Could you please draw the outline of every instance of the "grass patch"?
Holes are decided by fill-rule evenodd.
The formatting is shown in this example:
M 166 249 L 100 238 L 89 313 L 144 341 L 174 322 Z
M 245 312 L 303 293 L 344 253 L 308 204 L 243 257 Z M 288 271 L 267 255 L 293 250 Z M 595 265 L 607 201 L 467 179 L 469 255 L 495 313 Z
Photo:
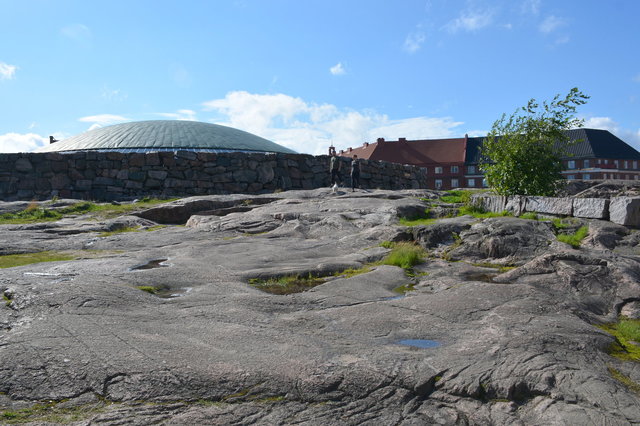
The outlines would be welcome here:
M 168 226 L 166 225 L 156 225 L 144 229 L 144 231 L 149 232 L 150 232 L 165 228 Z
M 407 293 L 415 290 L 415 285 L 414 283 L 410 283 L 408 284 L 402 285 L 395 288 L 392 291 L 399 294 L 404 295 Z
M 609 354 L 625 361 L 631 361 L 640 362 L 640 320 L 622 318 L 619 322 L 611 324 L 605 324 L 598 327 L 614 336 L 617 340 L 609 347 Z
M 586 226 L 582 226 L 573 233 L 571 234 L 559 234 L 555 237 L 560 241 L 566 243 L 570 245 L 574 248 L 579 248 L 583 239 L 588 235 L 589 228 Z
M 459 209 L 459 215 L 470 215 L 476 218 L 483 219 L 495 217 L 499 217 L 512 216 L 512 213 L 507 211 L 497 212 L 487 212 L 482 208 L 477 206 L 471 205 L 465 205 Z
M 340 272 L 335 272 L 334 276 L 345 278 L 349 278 L 372 271 L 372 266 L 367 265 L 357 269 L 351 268 L 345 270 Z
M 539 220 L 539 217 L 537 213 L 533 212 L 526 212 L 519 216 L 519 218 L 523 219 L 534 220 Z
M 119 204 L 86 202 L 81 202 L 62 208 L 46 208 L 33 203 L 24 210 L 16 213 L 7 213 L 0 215 L 0 224 L 22 224 L 46 222 L 59 220 L 66 216 L 92 213 L 99 218 L 110 218 L 115 217 L 135 211 L 149 208 L 158 204 L 169 202 L 176 199 L 163 200 L 148 198 L 144 198 L 134 203 Z
M 59 261 L 75 260 L 77 257 L 65 253 L 53 251 L 44 251 L 42 252 L 6 255 L 0 256 L 0 268 L 8 268 L 27 265 L 35 263 Z
M 471 196 L 472 192 L 465 190 L 450 190 L 446 191 L 446 195 L 440 196 L 439 201 L 446 203 L 454 203 L 458 204 L 461 203 L 469 205 L 471 201 Z
M 427 254 L 424 248 L 414 243 L 406 242 L 400 242 L 394 244 L 391 249 L 391 251 L 384 259 L 379 262 L 380 264 L 398 266 L 406 270 L 411 271 L 414 266 L 423 262 Z
M 155 295 L 162 290 L 154 286 L 147 285 L 143 285 L 141 286 L 136 286 L 136 288 L 142 291 L 144 291 L 151 294 Z
M 399 223 L 404 226 L 413 226 L 426 225 L 434 223 L 437 219 L 431 217 L 431 210 L 426 208 L 422 214 L 421 214 L 410 217 L 402 217 L 399 219 Z
M 316 277 L 310 274 L 306 278 L 299 275 L 286 276 L 270 278 L 265 280 L 258 278 L 254 278 L 249 280 L 250 285 L 262 291 L 272 294 L 283 295 L 302 292 L 321 284 L 322 284 L 326 281 L 322 278 Z

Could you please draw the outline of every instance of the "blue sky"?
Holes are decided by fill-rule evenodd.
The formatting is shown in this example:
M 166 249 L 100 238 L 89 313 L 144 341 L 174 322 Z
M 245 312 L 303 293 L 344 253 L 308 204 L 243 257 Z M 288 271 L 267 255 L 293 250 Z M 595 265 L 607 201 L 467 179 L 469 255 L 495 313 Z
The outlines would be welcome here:
M 640 1 L 634 0 L 223 0 L 194 1 L 130 0 L 0 0 L 0 152 L 30 151 L 47 142 L 50 134 L 62 139 L 99 126 L 137 120 L 182 119 L 211 122 L 243 129 L 304 153 L 323 154 L 332 142 L 339 150 L 381 137 L 417 139 L 485 134 L 501 113 L 510 113 L 530 99 L 547 100 L 576 86 L 592 98 L 577 111 L 588 127 L 605 128 L 640 150 L 640 33 L 637 23 L 640 12 Z

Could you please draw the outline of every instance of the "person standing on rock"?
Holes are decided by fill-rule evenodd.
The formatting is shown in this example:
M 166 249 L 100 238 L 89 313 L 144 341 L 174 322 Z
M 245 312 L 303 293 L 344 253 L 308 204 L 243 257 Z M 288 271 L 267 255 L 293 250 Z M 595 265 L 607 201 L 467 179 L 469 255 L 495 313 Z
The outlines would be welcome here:
M 330 162 L 331 186 L 337 186 L 340 181 L 340 174 L 341 162 L 335 150 L 330 150 Z
M 357 155 L 354 155 L 351 162 L 351 176 L 352 192 L 354 191 L 356 187 L 360 188 L 360 162 L 358 159 Z

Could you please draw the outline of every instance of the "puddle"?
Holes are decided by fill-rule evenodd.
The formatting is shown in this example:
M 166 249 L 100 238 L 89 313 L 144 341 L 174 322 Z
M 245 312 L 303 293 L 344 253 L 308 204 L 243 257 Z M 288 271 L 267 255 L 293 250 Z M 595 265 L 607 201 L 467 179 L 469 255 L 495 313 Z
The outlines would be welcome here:
M 419 339 L 405 339 L 397 342 L 398 344 L 415 347 L 423 349 L 434 348 L 440 346 L 439 342 L 433 340 Z
M 170 289 L 159 291 L 155 294 L 157 296 L 164 299 L 168 299 L 175 298 L 183 296 L 191 291 L 193 289 L 190 287 L 183 287 L 185 288 Z
M 476 281 L 487 282 L 492 283 L 495 276 L 500 275 L 497 273 L 493 273 L 478 272 L 474 273 L 471 273 L 463 275 L 464 279 L 468 281 Z
M 386 297 L 381 300 L 389 301 L 392 300 L 398 300 L 402 299 L 406 297 L 406 295 L 397 295 L 399 296 L 396 296 Z
M 160 259 L 152 260 L 145 264 L 137 266 L 130 268 L 131 271 L 136 270 L 144 270 L 158 268 L 164 267 L 168 267 L 170 265 L 166 264 L 163 263 L 169 259 L 163 258 L 165 259 Z

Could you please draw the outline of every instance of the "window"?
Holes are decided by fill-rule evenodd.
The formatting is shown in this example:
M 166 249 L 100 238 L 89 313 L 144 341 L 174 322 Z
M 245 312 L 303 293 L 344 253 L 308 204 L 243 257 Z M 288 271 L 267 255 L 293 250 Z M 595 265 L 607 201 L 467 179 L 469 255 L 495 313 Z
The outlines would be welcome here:
M 442 180 L 440 179 L 436 179 L 435 182 L 435 188 L 437 189 L 441 189 L 442 187 Z
M 575 179 L 575 175 L 568 175 L 567 178 L 569 180 L 573 180 Z
M 435 174 L 442 174 L 443 172 L 443 168 L 441 167 L 435 167 Z
M 633 169 L 637 169 L 638 168 L 638 164 L 637 160 L 634 160 L 633 163 Z
M 591 178 L 590 174 L 583 174 L 583 180 L 590 180 Z
M 618 160 L 614 160 L 615 167 L 618 168 L 619 168 L 619 162 Z
M 468 166 L 467 170 L 469 174 L 475 174 L 476 172 L 476 167 L 474 166 Z
M 459 171 L 458 166 L 451 166 L 451 173 L 453 174 L 457 174 Z
M 451 187 L 454 188 L 458 188 L 459 186 L 459 180 L 457 179 L 451 179 Z
M 606 164 L 604 165 L 608 164 L 608 159 L 604 159 L 603 162 L 603 164 Z
M 576 168 L 575 161 L 573 160 L 569 160 L 568 163 L 568 168 L 570 169 L 574 169 Z
M 470 187 L 475 187 L 475 179 L 472 178 L 467 180 L 467 186 Z
M 626 169 L 630 168 L 628 166 L 628 162 L 626 159 L 624 162 L 624 168 Z
M 585 159 L 583 162 L 583 167 L 585 168 L 589 168 L 590 166 L 590 161 L 589 159 Z
M 482 180 L 482 186 L 486 188 L 487 186 L 488 188 L 488 184 L 486 179 L 484 177 Z

